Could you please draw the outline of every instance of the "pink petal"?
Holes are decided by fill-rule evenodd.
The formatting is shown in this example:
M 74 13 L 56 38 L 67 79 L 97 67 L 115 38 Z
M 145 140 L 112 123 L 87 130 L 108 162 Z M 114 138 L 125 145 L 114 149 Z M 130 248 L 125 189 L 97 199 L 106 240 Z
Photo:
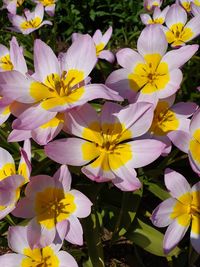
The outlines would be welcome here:
M 185 234 L 189 226 L 189 225 L 186 227 L 182 226 L 179 224 L 178 224 L 177 220 L 174 220 L 168 227 L 164 237 L 163 244 L 165 254 L 168 254 L 172 249 L 176 247 L 177 244 L 181 241 Z
M 55 112 L 50 112 L 42 108 L 42 104 L 37 104 L 33 106 L 32 106 L 24 111 L 13 123 L 12 126 L 14 129 L 23 130 L 30 130 L 38 128 L 41 125 L 47 122 L 56 116 L 57 113 Z
M 18 142 L 26 140 L 30 138 L 31 138 L 32 134 L 31 136 L 31 131 L 29 130 L 15 130 L 11 131 L 11 132 L 8 137 L 8 142 Z
M 10 253 L 0 256 L 0 262 L 1 266 L 12 267 L 20 266 L 21 262 L 24 257 L 25 256 L 13 253 Z
M 51 48 L 46 44 L 42 41 L 38 39 L 36 39 L 34 45 L 34 63 L 35 71 L 37 74 L 41 82 L 45 82 L 46 79 L 48 75 L 52 74 L 56 74 L 60 75 L 60 70 L 57 57 L 55 55 Z
M 189 184 L 185 178 L 184 176 L 177 172 L 172 170 L 172 169 L 167 168 L 165 171 L 165 184 L 167 188 L 172 196 L 173 197 L 178 199 L 180 196 L 185 194 L 191 191 L 191 188 Z
M 45 146 L 45 152 L 48 157 L 57 162 L 61 164 L 67 164 L 75 166 L 81 166 L 89 162 L 91 160 L 85 159 L 82 150 L 82 145 L 86 143 L 87 141 L 77 138 L 68 138 L 66 139 L 62 139 L 51 142 Z
M 83 244 L 83 230 L 81 225 L 79 221 L 75 216 L 71 215 L 68 220 L 69 222 L 69 228 L 65 238 L 67 241 L 73 244 L 82 246 Z
M 137 179 L 137 174 L 135 170 L 133 169 L 129 170 L 126 166 L 122 166 L 119 168 L 112 171 L 114 172 L 116 176 L 117 177 L 112 180 L 113 184 L 121 190 L 124 191 L 134 191 L 140 189 L 142 185 L 138 178 Z
M 166 18 L 165 22 L 168 28 L 169 28 L 173 25 L 178 23 L 182 23 L 184 26 L 187 20 L 187 14 L 185 10 L 181 6 L 177 4 L 173 4 L 170 8 L 166 16 Z
M 69 171 L 67 166 L 65 165 L 61 165 L 59 169 L 56 172 L 53 177 L 55 180 L 56 186 L 60 186 L 58 185 L 61 184 L 64 191 L 64 192 L 68 192 L 70 190 L 71 186 L 71 179 L 72 181 L 71 175 Z
M 140 54 L 133 50 L 129 48 L 123 48 L 125 49 L 121 49 L 116 55 L 118 64 L 122 67 L 125 68 L 131 72 L 132 72 L 135 66 L 140 63 L 144 63 L 144 59 L 143 58 Z
M 58 258 L 60 263 L 59 267 L 78 267 L 78 265 L 74 258 L 68 253 L 65 251 L 61 251 L 59 252 L 58 252 L 57 256 Z
M 189 20 L 185 26 L 186 29 L 190 28 L 189 29 L 192 31 L 193 35 L 186 41 L 189 41 L 193 39 L 199 35 L 200 33 L 200 14 L 196 16 L 190 20 Z
M 139 168 L 147 165 L 151 163 L 157 159 L 161 154 L 162 153 L 164 148 L 165 148 L 165 144 L 161 142 L 156 140 L 145 139 L 143 140 L 138 140 L 129 142 L 128 144 L 131 145 L 131 149 L 132 151 L 133 157 L 131 160 L 131 164 L 132 168 Z
M 79 36 L 79 38 L 72 43 L 72 44 L 64 56 L 63 61 L 62 68 L 63 72 L 64 70 L 68 71 L 72 69 L 79 70 L 84 72 L 84 78 L 86 78 L 90 73 L 94 67 L 96 63 L 97 60 L 96 55 L 96 50 L 93 39 L 88 35 L 87 34 L 85 35 Z
M 107 60 L 108 62 L 113 63 L 115 61 L 115 57 L 113 53 L 111 51 L 107 50 L 102 50 L 104 51 L 101 51 L 98 57 L 98 58 Z
M 84 218 L 88 216 L 91 212 L 91 206 L 93 205 L 91 201 L 82 193 L 79 191 L 74 189 L 70 191 L 70 195 L 71 194 L 76 197 L 75 198 L 76 209 L 73 214 L 74 215 L 79 218 Z
M 170 216 L 173 211 L 175 204 L 176 206 L 177 200 L 173 198 L 168 198 L 156 207 L 153 212 L 151 218 L 152 223 L 156 226 L 159 227 L 165 227 L 167 226 L 173 222 L 173 219 L 171 219 L 171 216 Z
M 164 55 L 167 49 L 168 45 L 164 32 L 162 30 L 159 25 L 157 25 L 151 24 L 153 25 L 148 25 L 141 33 L 138 39 L 137 46 L 138 52 L 143 56 L 147 55 L 148 54 L 159 54 L 162 56 Z
M 183 131 L 179 130 L 177 131 L 173 131 L 169 133 L 168 134 L 168 135 L 170 139 L 176 147 L 180 149 L 182 151 L 186 153 L 188 153 L 189 147 L 189 143 L 191 139 L 190 133 L 188 132 Z
M 29 247 L 28 241 L 27 238 L 27 227 L 23 226 L 17 226 L 13 227 L 9 227 L 8 233 L 8 237 L 9 247 L 14 251 L 21 254 L 24 254 L 24 249 Z
M 26 76 L 21 73 L 17 71 L 13 70 L 14 71 L 0 72 L 0 87 L 1 95 L 2 95 L 11 99 L 14 100 L 24 103 L 34 103 L 35 99 L 30 95 L 29 91 L 31 83 L 35 81 L 29 76 Z
M 188 45 L 183 47 L 182 47 L 178 49 L 172 50 L 166 53 L 162 59 L 161 62 L 164 62 L 168 64 L 169 71 L 174 69 L 179 68 L 185 64 L 197 51 L 199 47 L 198 45 Z M 176 58 L 176 60 L 173 59 Z
M 14 67 L 14 69 L 24 74 L 28 72 L 28 71 L 25 59 L 23 53 L 23 51 L 19 45 L 15 37 L 13 37 L 10 43 L 10 54 L 11 62 L 13 63 Z

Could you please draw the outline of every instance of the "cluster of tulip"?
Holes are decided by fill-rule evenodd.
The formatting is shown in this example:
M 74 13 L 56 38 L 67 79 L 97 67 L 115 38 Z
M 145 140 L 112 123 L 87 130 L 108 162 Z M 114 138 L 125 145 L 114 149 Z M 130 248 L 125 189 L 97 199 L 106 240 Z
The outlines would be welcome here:
M 34 70 L 29 70 L 24 57 L 23 50 L 14 36 L 10 42 L 10 48 L 0 44 L 0 123 L 4 124 L 11 114 L 16 117 L 12 124 L 12 130 L 8 137 L 8 142 L 24 141 L 24 146 L 21 150 L 21 159 L 17 172 L 12 156 L 4 149 L 0 147 L 0 218 L 2 219 L 10 213 L 16 217 L 28 219 L 27 225 L 10 227 L 8 233 L 9 248 L 18 253 L 6 254 L 0 257 L 0 263 L 8 267 L 17 266 L 27 267 L 34 266 L 74 267 L 78 265 L 72 256 L 64 251 L 58 251 L 62 246 L 64 239 L 73 244 L 83 245 L 83 230 L 78 218 L 84 218 L 90 214 L 92 204 L 88 197 L 77 190 L 71 188 L 71 175 L 66 165 L 83 166 L 81 170 L 86 177 L 98 183 L 111 182 L 122 191 L 134 191 L 140 189 L 142 184 L 137 175 L 136 169 L 150 164 L 161 156 L 166 157 L 172 149 L 172 144 L 187 154 L 193 171 L 200 175 L 200 110 L 197 104 L 190 102 L 181 102 L 174 104 L 177 91 L 180 90 L 183 77 L 181 67 L 198 51 L 198 44 L 187 45 L 185 44 L 200 34 L 200 1 L 195 0 L 179 1 L 160 11 L 161 1 L 146 1 L 144 5 L 148 11 L 153 11 L 153 18 L 148 14 L 141 14 L 141 20 L 146 26 L 141 33 L 137 42 L 137 51 L 130 48 L 121 49 L 116 54 L 117 63 L 121 68 L 114 71 L 108 76 L 104 84 L 93 84 L 89 75 L 99 60 L 103 59 L 113 63 L 116 56 L 105 48 L 112 34 L 112 26 L 103 35 L 99 29 L 93 35 L 74 33 L 72 37 L 72 43 L 66 52 L 55 55 L 50 46 L 37 38 L 34 43 Z M 169 253 L 183 237 L 191 223 L 191 243 L 195 250 L 200 254 L 200 181 L 192 187 L 182 175 L 170 169 L 165 170 L 165 183 L 172 197 L 161 203 L 153 212 L 151 219 L 153 224 L 159 227 L 168 226 L 163 243 L 165 254 Z M 9 18 L 16 30 L 26 35 L 50 22 L 43 20 L 44 10 L 50 15 L 54 14 L 56 0 L 33 1 L 37 3 L 35 11 L 24 10 L 24 16 L 16 15 L 16 10 L 24 1 L 4 0 L 4 7 L 10 12 Z M 62 164 L 53 177 L 46 175 L 31 176 L 31 140 L 44 147 L 45 155 L 56 162 Z M 107 99 L 98 113 L 90 102 L 95 99 Z M 62 131 L 72 136 L 66 138 L 53 140 Z M 25 188 L 25 196 L 20 198 L 20 190 Z M 188 14 L 193 16 L 187 23 Z M 128 105 L 124 104 L 123 100 L 129 101 Z M 173 47 L 167 51 L 169 44 Z

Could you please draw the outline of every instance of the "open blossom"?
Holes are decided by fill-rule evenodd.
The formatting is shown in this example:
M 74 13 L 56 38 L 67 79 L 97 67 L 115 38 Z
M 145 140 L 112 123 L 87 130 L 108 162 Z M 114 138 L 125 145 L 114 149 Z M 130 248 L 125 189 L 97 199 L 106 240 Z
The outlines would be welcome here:
M 99 29 L 95 31 L 95 32 L 92 38 L 93 38 L 94 43 L 96 48 L 96 54 L 97 58 L 104 59 L 111 63 L 114 62 L 115 57 L 114 56 L 112 52 L 108 50 L 104 50 L 105 47 L 109 41 L 111 37 L 112 33 L 112 27 L 110 26 L 107 31 L 103 34 L 102 33 Z M 72 36 L 72 41 L 75 41 L 78 37 L 82 35 L 83 34 L 77 33 L 73 33 Z
M 16 14 L 17 8 L 21 6 L 25 0 L 3 0 L 3 5 L 2 9 L 6 9 L 5 8 L 12 14 Z
M 200 16 L 196 16 L 187 22 L 187 14 L 185 10 L 179 5 L 177 4 L 173 4 L 170 8 L 166 16 L 166 20 L 165 22 L 167 26 L 168 27 L 162 27 L 165 33 L 167 41 L 173 47 L 179 47 L 185 45 L 185 43 L 193 39 L 200 34 Z
M 46 24 L 51 25 L 53 24 L 50 21 L 46 20 L 43 21 L 44 13 L 44 8 L 42 4 L 38 4 L 33 12 L 27 9 L 24 10 L 24 15 L 22 16 L 13 14 L 9 14 L 8 16 L 13 26 L 12 30 L 17 31 L 15 32 L 20 32 L 26 35 L 38 29 L 44 25 Z
M 175 131 L 169 135 L 174 144 L 176 146 L 182 151 L 189 154 L 188 155 L 189 159 L 192 169 L 200 176 L 200 107 L 195 113 L 193 116 L 188 130 L 183 130 Z
M 13 213 L 16 217 L 27 218 L 31 219 L 28 225 L 28 240 L 31 247 L 35 244 L 40 244 L 44 246 L 51 244 L 57 235 L 58 235 L 62 241 L 64 238 L 71 243 L 81 245 L 83 244 L 83 230 L 78 218 L 82 218 L 87 217 L 90 213 L 92 204 L 88 198 L 79 191 L 70 188 L 71 186 L 71 176 L 67 167 L 63 165 L 56 172 L 53 177 L 42 175 L 31 177 L 29 182 L 25 190 L 25 197 L 19 201 Z
M 8 231 L 8 240 L 9 246 L 15 253 L 10 253 L 0 256 L 0 266 L 12 267 L 16 266 L 21 267 L 45 267 L 49 266 L 56 267 L 78 267 L 78 266 L 74 258 L 70 254 L 65 251 L 59 251 L 63 243 L 58 241 L 60 240 L 55 239 L 51 245 L 47 246 L 39 246 L 38 247 L 36 243 L 32 248 L 29 244 L 27 238 L 27 227 L 20 226 L 10 227 Z
M 80 166 L 87 165 L 82 168 L 82 172 L 89 178 L 97 182 L 111 181 L 119 188 L 124 191 L 131 191 L 140 188 L 141 184 L 134 169 L 149 164 L 158 158 L 162 152 L 164 144 L 155 140 L 138 140 L 132 141 L 132 138 L 139 137 L 147 131 L 151 123 L 153 115 L 153 105 L 149 103 L 139 103 L 133 104 L 127 107 L 123 108 L 117 104 L 106 102 L 103 107 L 100 115 L 88 104 L 72 110 L 66 114 L 67 118 L 66 130 L 67 132 L 79 137 L 63 139 L 54 141 L 46 145 L 45 151 L 48 156 L 55 161 L 62 164 L 67 164 L 75 166 Z
M 163 1 L 161 0 L 144 0 L 144 7 L 145 7 L 147 11 L 151 11 L 156 7 L 160 7 L 161 6 Z
M 142 32 L 137 43 L 137 48 L 138 52 L 129 48 L 121 49 L 116 55 L 118 63 L 122 68 L 111 73 L 106 82 L 107 86 L 117 91 L 125 98 L 132 102 L 137 98 L 142 101 L 153 102 L 159 99 L 163 99 L 172 95 L 179 89 L 182 79 L 182 74 L 180 67 L 190 59 L 198 49 L 198 45 L 188 45 L 182 48 L 165 53 L 168 46 L 165 35 L 160 26 L 155 24 L 153 25 L 148 25 Z
M 30 161 L 30 144 L 28 140 L 24 143 L 24 149 L 21 150 L 21 158 L 18 169 L 16 172 L 15 164 L 13 159 L 9 152 L 2 148 L 0 148 L 0 208 L 1 206 L 0 213 L 0 219 L 2 219 L 14 209 L 16 204 L 20 196 L 20 189 L 24 184 L 28 182 L 31 170 Z
M 82 35 L 71 46 L 65 54 L 64 53 L 59 61 L 50 47 L 40 40 L 36 40 L 34 46 L 34 58 L 35 72 L 33 76 L 28 75 L 24 75 L 17 71 L 4 72 L 2 76 L 0 72 L 0 93 L 4 96 L 25 104 L 32 104 L 25 111 L 20 114 L 13 124 L 13 129 L 26 130 L 33 130 L 46 123 L 57 116 L 59 112 L 63 112 L 72 108 L 83 104 L 93 99 L 100 98 L 115 100 L 122 100 L 118 93 L 101 84 L 88 84 L 88 75 L 92 70 L 96 63 L 96 50 L 92 38 L 88 35 Z
M 22 47 L 20 47 L 15 37 L 14 36 L 10 42 L 10 49 L 9 49 L 5 46 L 1 44 L 0 45 L 0 72 L 15 70 L 19 71 L 24 74 L 28 72 L 25 60 L 23 55 L 23 51 Z M 1 95 L 0 100 L 0 125 L 4 123 L 8 118 L 10 116 L 13 100 L 7 97 L 2 97 Z
M 169 9 L 169 6 L 165 7 L 161 12 L 161 9 L 158 7 L 155 8 L 153 14 L 152 19 L 151 16 L 148 14 L 141 14 L 140 16 L 141 20 L 145 25 L 152 24 L 163 24 L 165 22 L 165 18 L 167 13 Z
M 171 151 L 171 143 L 170 134 L 176 131 L 184 130 L 187 131 L 189 130 L 190 119 L 187 118 L 191 116 L 192 116 L 195 111 L 196 111 L 198 106 L 194 103 L 190 102 L 180 102 L 176 104 L 174 104 L 175 99 L 175 95 L 172 96 L 161 100 L 160 100 L 157 105 L 154 111 L 154 115 L 152 123 L 150 128 L 148 132 L 145 136 L 147 137 L 145 138 L 153 138 L 161 141 L 166 144 L 166 147 L 163 153 L 166 155 L 167 154 Z
M 180 174 L 170 169 L 166 169 L 165 174 L 165 184 L 171 195 L 171 198 L 167 199 L 160 204 L 153 212 L 151 219 L 153 224 L 158 227 L 164 227 L 168 226 L 167 230 L 165 234 L 163 243 L 164 251 L 167 254 L 181 241 L 185 234 L 191 223 L 191 232 L 190 237 L 191 243 L 195 250 L 200 253 L 200 213 L 200 181 L 191 187 L 185 178 Z
M 54 16 L 55 12 L 55 8 L 57 0 L 31 0 L 36 3 L 41 3 L 43 5 L 46 12 L 49 16 Z

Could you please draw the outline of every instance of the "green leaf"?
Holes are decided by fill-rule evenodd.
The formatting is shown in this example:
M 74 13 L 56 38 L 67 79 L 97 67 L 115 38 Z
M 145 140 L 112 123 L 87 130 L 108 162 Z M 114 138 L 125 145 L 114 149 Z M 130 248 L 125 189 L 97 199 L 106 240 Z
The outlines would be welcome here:
M 151 226 L 143 222 L 139 219 L 137 219 L 137 223 L 135 228 L 133 232 L 125 236 L 135 244 L 152 254 L 163 257 L 167 257 L 176 256 L 180 253 L 180 250 L 177 246 L 170 254 L 166 255 L 165 255 L 163 251 L 163 241 L 164 235 L 160 232 Z
M 168 198 L 170 198 L 170 194 L 159 185 L 159 184 L 148 182 L 147 184 L 146 182 L 147 188 L 147 189 L 157 197 L 162 200 L 164 200 Z
M 105 267 L 104 262 L 103 247 L 101 241 L 101 230 L 100 226 L 99 219 L 100 214 L 96 215 L 98 214 L 93 210 L 93 212 L 88 217 L 83 220 L 83 224 L 84 234 L 86 241 L 88 249 L 88 254 L 90 259 L 92 264 L 88 265 L 91 262 L 87 262 L 87 267 Z

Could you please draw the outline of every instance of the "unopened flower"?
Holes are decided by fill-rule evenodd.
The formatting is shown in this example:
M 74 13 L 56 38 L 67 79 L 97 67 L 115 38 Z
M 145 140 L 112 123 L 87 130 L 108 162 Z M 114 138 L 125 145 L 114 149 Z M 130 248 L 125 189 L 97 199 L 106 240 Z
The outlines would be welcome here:
M 188 229 L 191 224 L 191 232 L 190 237 L 191 243 L 195 250 L 200 253 L 200 193 L 200 182 L 197 183 L 191 188 L 189 184 L 185 178 L 180 174 L 170 169 L 166 169 L 165 174 L 165 184 L 171 195 L 171 198 L 167 199 L 160 204 L 153 212 L 151 219 L 153 224 L 158 227 L 164 227 L 168 226 L 167 230 L 165 234 L 163 243 L 164 251 L 167 254 L 181 241 Z

